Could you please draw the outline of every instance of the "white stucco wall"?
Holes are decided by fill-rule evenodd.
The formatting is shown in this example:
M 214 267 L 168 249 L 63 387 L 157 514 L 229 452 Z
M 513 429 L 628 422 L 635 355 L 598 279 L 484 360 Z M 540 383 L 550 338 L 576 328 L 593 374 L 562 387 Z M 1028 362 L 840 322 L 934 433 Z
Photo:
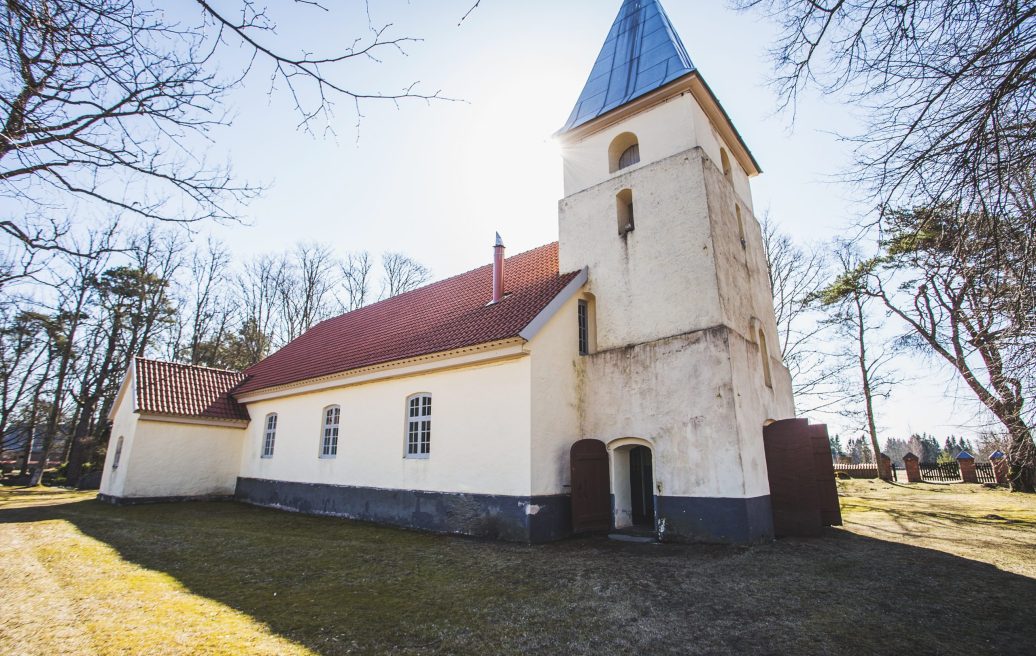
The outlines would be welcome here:
M 586 358 L 586 379 L 581 426 L 581 435 L 608 443 L 625 438 L 640 438 L 653 444 L 655 480 L 663 486 L 660 494 L 667 496 L 711 497 L 746 497 L 755 495 L 755 485 L 745 481 L 759 477 L 760 471 L 745 471 L 741 455 L 741 438 L 737 426 L 733 383 L 727 347 L 727 331 L 721 328 L 630 347 L 601 352 Z M 762 424 L 755 429 L 761 443 Z
M 598 309 L 597 340 L 601 350 L 639 343 L 720 325 L 723 317 L 713 246 L 704 168 L 706 159 L 702 150 L 698 148 L 650 163 L 560 201 L 560 268 L 573 271 L 588 265 L 590 272 L 589 290 L 596 296 Z M 617 232 L 615 196 L 626 187 L 632 190 L 635 213 L 635 230 L 622 237 Z
M 122 496 L 126 480 L 127 468 L 124 466 L 133 448 L 133 438 L 136 432 L 138 417 L 134 410 L 134 388 L 132 367 L 124 381 L 112 413 L 112 428 L 107 448 L 100 489 L 100 493 L 115 497 Z M 124 439 L 118 468 L 112 468 L 120 436 Z
M 757 347 L 725 327 L 579 356 L 576 307 L 583 293 L 570 300 L 530 343 L 532 371 L 532 470 L 533 494 L 557 494 L 569 491 L 569 450 L 578 439 L 596 439 L 608 444 L 647 444 L 653 449 L 655 481 L 663 486 L 660 495 L 673 496 L 743 498 L 769 494 L 762 445 L 762 429 L 766 419 L 790 417 L 790 383 L 778 357 L 773 359 L 774 390 L 764 386 Z M 613 488 L 618 506 L 629 493 L 627 480 L 614 479 Z M 628 476 L 628 469 L 614 466 L 628 454 L 622 449 L 613 452 L 613 476 Z
M 762 327 L 772 351 L 779 348 L 777 329 L 761 227 L 749 208 L 742 204 L 716 165 L 707 158 L 702 161 L 702 172 L 704 177 L 716 277 L 721 305 L 721 321 L 752 342 L 757 342 L 756 331 Z M 746 242 L 742 246 L 737 217 L 739 208 Z
M 530 363 L 527 355 L 511 360 L 336 388 L 307 394 L 247 403 L 251 420 L 240 464 L 240 476 L 249 478 L 378 488 L 525 496 L 530 493 Z M 406 399 L 416 393 L 430 393 L 433 398 L 431 453 L 429 459 L 405 459 Z M 337 404 L 342 408 L 337 458 L 321 459 L 320 452 L 324 408 Z M 279 414 L 274 457 L 261 458 L 264 420 L 269 413 Z
M 125 445 L 119 469 L 124 477 L 122 488 L 118 496 L 125 498 L 148 498 L 226 496 L 234 493 L 245 432 L 245 428 L 189 424 L 139 419 L 131 439 L 132 446 L 127 453 Z
M 112 425 L 100 487 L 100 494 L 123 499 L 144 498 L 225 496 L 234 494 L 245 431 L 244 427 L 236 424 L 216 425 L 201 423 L 186 423 L 174 417 L 163 418 L 145 417 L 136 412 L 134 372 L 132 367 L 124 380 L 111 415 Z M 123 441 L 118 468 L 113 467 L 120 437 Z
M 746 477 L 746 496 L 760 496 L 769 493 L 768 479 L 762 437 L 762 428 L 767 422 L 795 417 L 790 375 L 778 356 L 771 355 L 772 388 L 765 385 L 758 345 L 744 339 L 741 335 L 732 332 L 730 339 L 730 363 L 735 402 L 736 424 L 739 434 L 741 459 L 746 470 L 755 474 Z
M 577 141 L 563 139 L 561 150 L 563 159 L 565 196 L 568 197 L 644 165 L 699 147 L 719 166 L 721 159 L 720 149 L 725 147 L 730 158 L 734 185 L 743 203 L 751 208 L 753 203 L 748 175 L 736 160 L 729 145 L 725 144 L 713 125 L 690 91 L 685 91 L 644 111 L 605 127 Z M 615 174 L 610 171 L 609 147 L 616 137 L 627 132 L 637 135 L 642 163 Z
M 772 301 L 759 224 L 753 214 L 749 178 L 691 93 L 686 93 L 564 145 L 566 197 L 559 205 L 561 270 L 589 267 L 587 290 L 596 298 L 597 353 L 585 358 L 561 358 L 570 369 L 557 365 L 550 377 L 576 385 L 578 436 L 623 446 L 612 451 L 613 464 L 622 464 L 632 437 L 653 449 L 655 481 L 662 496 L 752 498 L 769 494 L 762 438 L 764 421 L 794 416 L 789 379 L 780 359 Z M 609 173 L 609 144 L 624 131 L 638 135 L 642 162 L 617 173 Z M 615 196 L 623 189 L 632 189 L 636 229 L 623 238 L 617 234 Z M 771 356 L 772 386 L 765 385 L 757 335 L 760 327 L 766 334 Z M 732 180 L 723 176 L 720 148 L 727 147 Z M 619 507 L 629 482 L 614 480 L 613 489 Z M 736 208 L 740 207 L 746 243 L 742 248 Z M 552 421 L 563 426 L 566 417 L 556 408 Z M 628 475 L 628 467 L 613 467 L 613 476 Z M 539 355 L 533 344 L 534 373 Z
M 580 415 L 585 373 L 585 359 L 578 354 L 578 301 L 587 297 L 581 292 L 567 301 L 528 345 L 531 355 L 531 482 L 534 495 L 566 494 L 570 492 L 570 471 L 569 454 L 572 444 L 581 438 Z

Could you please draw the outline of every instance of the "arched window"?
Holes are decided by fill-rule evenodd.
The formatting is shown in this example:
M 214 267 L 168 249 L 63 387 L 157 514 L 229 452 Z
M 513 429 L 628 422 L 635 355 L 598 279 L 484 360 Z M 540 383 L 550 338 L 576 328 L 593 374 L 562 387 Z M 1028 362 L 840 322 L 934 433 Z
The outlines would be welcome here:
M 760 353 L 762 360 L 764 379 L 766 386 L 772 388 L 772 381 L 770 363 L 770 359 L 765 335 L 761 327 L 758 331 L 758 336 Z
M 720 150 L 722 171 L 724 176 L 729 182 L 733 183 L 731 163 L 726 149 L 722 148 Z
M 432 424 L 432 398 L 430 394 L 418 394 L 407 398 L 407 428 L 406 459 L 428 459 L 430 455 L 430 448 Z
M 277 413 L 270 413 L 266 418 L 264 433 L 262 453 L 262 458 L 272 458 L 274 454 L 274 450 L 278 417 Z
M 323 425 L 321 448 L 321 458 L 335 458 L 337 454 L 341 411 L 339 406 L 330 406 L 325 409 L 323 415 L 324 420 Z
M 627 132 L 619 135 L 613 140 L 609 148 L 609 169 L 611 173 L 630 167 L 640 162 L 639 142 L 637 137 L 632 133 Z
M 112 469 L 113 471 L 118 468 L 121 458 L 123 447 L 124 441 L 124 437 L 120 436 L 117 441 L 116 447 L 112 462 Z
M 640 162 L 639 144 L 634 144 L 620 155 L 618 166 L 619 170 L 624 169 Z
M 741 209 L 739 205 L 735 204 L 736 216 L 738 230 L 740 242 L 743 248 L 747 248 L 746 234 Z
M 617 222 L 619 235 L 624 237 L 629 233 L 633 231 L 635 227 L 633 194 L 631 189 L 627 189 L 620 192 L 616 197 L 617 211 Z

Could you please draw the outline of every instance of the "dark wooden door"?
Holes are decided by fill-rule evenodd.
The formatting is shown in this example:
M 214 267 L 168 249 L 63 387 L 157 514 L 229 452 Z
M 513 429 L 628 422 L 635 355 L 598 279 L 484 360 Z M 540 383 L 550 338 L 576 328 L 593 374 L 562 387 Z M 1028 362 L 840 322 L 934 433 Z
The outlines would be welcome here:
M 807 419 L 792 419 L 774 423 L 764 429 L 764 443 L 768 472 L 775 533 L 777 537 L 815 536 L 820 534 L 824 526 L 842 524 L 826 425 L 810 425 Z
M 630 476 L 632 511 L 634 525 L 654 526 L 653 462 L 651 450 L 642 446 L 636 446 L 630 452 Z
M 769 481 L 775 533 L 777 537 L 810 536 L 819 535 L 823 525 L 814 469 L 815 463 L 812 439 L 809 434 L 809 421 L 802 419 L 792 419 L 774 423 L 764 429 L 764 443 Z
M 612 515 L 609 476 L 609 460 L 607 450 L 603 442 L 596 440 L 581 440 L 572 446 L 570 455 L 571 467 L 571 475 L 573 532 L 609 531 L 612 523 Z
M 834 473 L 828 429 L 826 425 L 818 424 L 809 426 L 814 454 L 814 466 L 813 470 L 819 497 L 822 523 L 826 526 L 842 526 L 842 521 L 837 486 Z

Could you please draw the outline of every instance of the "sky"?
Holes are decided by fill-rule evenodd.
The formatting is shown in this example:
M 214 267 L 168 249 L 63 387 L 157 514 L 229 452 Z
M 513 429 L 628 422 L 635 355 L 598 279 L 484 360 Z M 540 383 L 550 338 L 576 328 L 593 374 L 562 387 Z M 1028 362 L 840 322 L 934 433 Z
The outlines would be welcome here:
M 393 92 L 419 80 L 419 88 L 457 101 L 367 102 L 359 119 L 350 103 L 340 101 L 329 124 L 309 133 L 297 128 L 299 118 L 283 89 L 270 91 L 269 78 L 260 67 L 232 97 L 233 124 L 212 133 L 211 156 L 229 158 L 240 177 L 267 185 L 264 194 L 247 207 L 244 224 L 203 228 L 196 238 L 212 235 L 224 240 L 238 258 L 286 249 L 299 241 L 324 242 L 342 254 L 356 250 L 404 252 L 429 266 L 438 279 L 490 263 L 494 232 L 501 232 L 511 254 L 557 240 L 557 204 L 562 195 L 562 162 L 552 136 L 566 120 L 621 4 L 620 0 L 485 0 L 464 22 L 459 22 L 474 0 L 369 0 L 373 25 L 394 24 L 388 33 L 422 38 L 405 46 L 406 54 L 388 52 L 379 62 L 359 61 L 347 72 L 356 89 Z M 771 83 L 772 67 L 766 52 L 776 33 L 764 16 L 736 12 L 721 1 L 669 0 L 663 3 L 695 64 L 729 114 L 765 172 L 752 183 L 757 217 L 767 213 L 801 244 L 839 237 L 868 208 L 865 200 L 838 179 L 850 160 L 850 148 L 835 135 L 853 132 L 860 118 L 838 99 L 806 95 L 793 113 L 781 110 Z M 945 371 L 922 359 L 899 359 L 912 381 L 880 406 L 883 434 L 905 436 L 913 432 L 973 434 L 974 407 L 950 400 L 960 392 Z M 315 52 L 333 52 L 370 32 L 360 0 L 336 0 L 327 14 L 298 4 L 278 25 L 278 43 L 301 44 Z M 848 426 L 827 416 L 833 430 L 848 435 Z

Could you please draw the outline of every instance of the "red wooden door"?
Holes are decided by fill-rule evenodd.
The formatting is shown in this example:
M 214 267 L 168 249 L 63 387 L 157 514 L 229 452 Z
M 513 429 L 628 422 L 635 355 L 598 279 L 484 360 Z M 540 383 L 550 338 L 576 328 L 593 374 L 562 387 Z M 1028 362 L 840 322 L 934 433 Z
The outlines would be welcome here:
M 596 440 L 580 440 L 572 446 L 570 455 L 571 475 L 573 531 L 577 533 L 595 531 L 606 531 L 611 528 L 612 518 L 609 476 L 609 462 L 607 450 L 603 442 Z

